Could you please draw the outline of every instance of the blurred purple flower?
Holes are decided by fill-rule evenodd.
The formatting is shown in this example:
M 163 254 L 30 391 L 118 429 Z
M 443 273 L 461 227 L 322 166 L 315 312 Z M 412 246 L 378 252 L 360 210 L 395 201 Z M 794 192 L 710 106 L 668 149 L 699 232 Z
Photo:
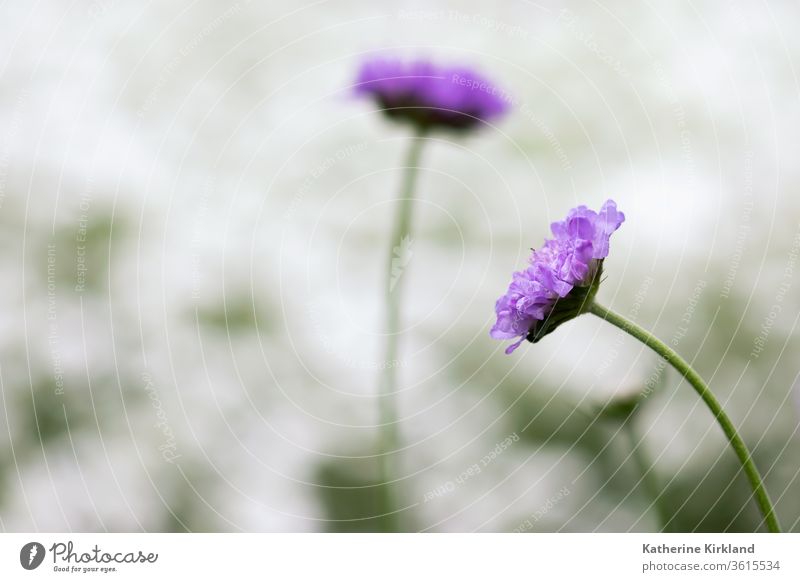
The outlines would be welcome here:
M 523 271 L 515 272 L 507 293 L 497 300 L 495 308 L 497 320 L 490 333 L 494 339 L 521 338 L 507 348 L 505 353 L 510 354 L 526 339 L 535 342 L 564 322 L 582 313 L 591 302 L 599 285 L 603 259 L 609 254 L 609 237 L 625 220 L 624 214 L 618 211 L 614 201 L 608 199 L 597 214 L 583 205 L 572 209 L 564 221 L 552 223 L 551 228 L 554 238 L 545 240 L 544 246 L 533 253 L 529 261 L 530 265 Z
M 396 121 L 411 123 L 421 130 L 436 128 L 459 130 L 469 130 L 481 123 L 497 118 L 507 111 L 509 104 L 506 94 L 483 77 L 468 68 L 437 66 L 425 60 L 406 62 L 382 59 L 366 61 L 362 65 L 357 77 L 356 94 L 372 96 L 387 116 Z

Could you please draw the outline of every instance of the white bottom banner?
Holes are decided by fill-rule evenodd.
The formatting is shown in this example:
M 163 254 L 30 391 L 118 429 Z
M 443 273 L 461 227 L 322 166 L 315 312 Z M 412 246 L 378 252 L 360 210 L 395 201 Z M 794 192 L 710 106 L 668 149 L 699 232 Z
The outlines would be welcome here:
M 333 534 L 0 534 L 0 580 L 173 580 L 190 575 L 201 579 L 306 581 L 315 578 L 349 582 L 453 580 L 457 581 L 568 579 L 629 581 L 634 580 L 800 580 L 800 534 Z

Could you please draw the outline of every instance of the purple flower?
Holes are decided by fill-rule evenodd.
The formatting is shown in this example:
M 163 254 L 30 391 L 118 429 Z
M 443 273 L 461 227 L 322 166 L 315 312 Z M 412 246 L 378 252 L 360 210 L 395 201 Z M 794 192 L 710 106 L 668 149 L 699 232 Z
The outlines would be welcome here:
M 526 339 L 535 342 L 564 322 L 584 312 L 597 292 L 604 258 L 608 255 L 610 235 L 624 222 L 624 214 L 618 211 L 614 201 L 606 200 L 598 214 L 584 206 L 571 209 L 565 220 L 551 224 L 554 239 L 546 239 L 542 248 L 534 251 L 525 270 L 515 273 L 507 292 L 497 300 L 495 308 L 497 320 L 490 333 L 494 339 L 521 338 L 505 350 L 509 355 Z
M 371 60 L 362 64 L 357 79 L 356 93 L 362 95 L 368 95 L 374 98 L 387 116 L 394 120 L 413 124 L 422 130 L 437 128 L 457 130 L 466 130 L 500 116 L 507 111 L 509 104 L 504 97 L 505 93 L 484 78 L 468 68 L 450 67 L 440 67 L 423 60 L 404 62 L 397 60 Z

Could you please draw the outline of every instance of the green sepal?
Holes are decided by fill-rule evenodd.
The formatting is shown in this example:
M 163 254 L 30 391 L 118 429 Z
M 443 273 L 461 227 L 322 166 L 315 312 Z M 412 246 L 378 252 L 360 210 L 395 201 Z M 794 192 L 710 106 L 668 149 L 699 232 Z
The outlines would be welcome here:
M 562 324 L 588 311 L 589 307 L 593 302 L 600 285 L 603 267 L 603 259 L 596 261 L 594 272 L 588 279 L 589 283 L 582 286 L 575 286 L 566 297 L 558 299 L 548 317 L 536 323 L 526 336 L 526 340 L 534 344 L 553 331 Z

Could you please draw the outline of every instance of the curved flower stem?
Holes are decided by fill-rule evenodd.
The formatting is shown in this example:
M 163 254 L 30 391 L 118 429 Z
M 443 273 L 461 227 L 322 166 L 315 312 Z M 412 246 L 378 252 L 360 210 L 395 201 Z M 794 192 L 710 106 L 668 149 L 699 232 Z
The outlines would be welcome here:
M 652 499 L 654 508 L 659 520 L 660 528 L 660 532 L 670 531 L 669 524 L 671 520 L 669 513 L 664 506 L 664 502 L 659 483 L 649 460 L 637 436 L 635 428 L 633 414 L 624 421 L 623 429 L 628 439 L 631 450 L 631 456 L 641 476 L 641 482 L 649 498 Z
M 404 269 L 409 256 L 409 251 L 414 191 L 421 152 L 425 139 L 420 131 L 410 142 L 405 165 L 400 197 L 390 242 L 386 272 L 386 343 L 384 365 L 385 370 L 379 397 L 380 426 L 379 447 L 379 469 L 381 500 L 381 518 L 383 532 L 400 531 L 397 497 L 395 490 L 392 455 L 396 454 L 399 442 L 397 423 L 396 399 L 398 338 Z
M 776 533 L 781 531 L 771 502 L 760 475 L 754 463 L 750 452 L 719 402 L 696 371 L 672 349 L 649 332 L 614 312 L 592 302 L 585 310 L 605 320 L 631 335 L 649 347 L 670 364 L 689 382 L 709 408 L 719 424 L 738 458 L 748 479 L 769 531 Z

